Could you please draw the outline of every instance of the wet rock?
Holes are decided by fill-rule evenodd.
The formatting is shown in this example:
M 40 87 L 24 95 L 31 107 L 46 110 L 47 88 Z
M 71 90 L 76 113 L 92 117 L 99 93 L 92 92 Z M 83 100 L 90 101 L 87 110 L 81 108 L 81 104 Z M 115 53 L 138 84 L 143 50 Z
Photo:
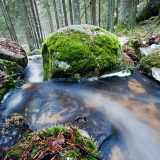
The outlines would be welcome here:
M 10 116 L 3 116 L 0 121 L 0 150 L 1 150 L 5 147 L 10 147 L 17 143 L 26 132 L 29 131 L 29 128 L 24 118 L 19 114 L 13 114 Z
M 156 80 L 160 81 L 160 68 L 156 68 L 154 67 L 150 70 L 152 71 L 152 75 Z
M 151 75 L 157 80 L 159 80 L 159 76 L 160 62 L 160 49 L 155 49 L 157 50 L 152 51 L 149 55 L 142 58 L 141 68 L 145 70 L 148 74 L 148 75 L 152 76 Z
M 44 74 L 44 79 L 59 78 L 68 78 L 74 80 L 78 80 L 84 78 L 97 77 L 106 73 L 110 73 L 119 70 L 127 64 L 123 64 L 122 57 L 126 58 L 121 51 L 121 46 L 119 41 L 117 37 L 113 34 L 103 29 L 96 26 L 88 25 L 70 25 L 72 26 L 65 27 L 58 30 L 49 36 L 43 44 L 42 49 L 43 62 Z
M 150 2 L 143 8 L 141 8 L 143 9 L 139 11 L 136 18 L 138 22 L 139 21 L 142 21 L 148 19 L 153 16 L 158 16 L 159 12 L 160 5 L 160 1 L 158 0 L 150 0 Z
M 14 81 L 13 79 L 17 79 L 17 78 L 22 72 L 27 65 L 28 61 L 27 56 L 25 52 L 21 46 L 15 42 L 8 40 L 4 38 L 0 38 L 0 101 L 1 101 L 6 93 L 15 86 Z
M 125 44 L 122 48 L 123 52 L 129 56 L 133 61 L 139 61 L 139 59 L 140 59 L 135 50 L 135 49 L 126 45 Z
M 142 55 L 146 55 L 146 56 L 150 54 L 155 50 L 160 49 L 160 45 L 154 44 L 150 45 L 152 46 L 144 47 L 140 47 L 139 50 Z
M 15 42 L 8 40 L 4 38 L 0 38 L 0 55 L 1 59 L 7 60 L 13 62 L 17 63 L 20 66 L 24 68 L 27 66 L 27 56 L 25 52 L 21 46 Z

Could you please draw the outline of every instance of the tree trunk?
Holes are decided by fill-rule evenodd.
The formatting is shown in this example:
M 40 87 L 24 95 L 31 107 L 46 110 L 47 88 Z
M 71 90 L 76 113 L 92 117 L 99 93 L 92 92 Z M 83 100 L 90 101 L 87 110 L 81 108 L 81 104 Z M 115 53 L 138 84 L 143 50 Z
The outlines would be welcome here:
M 30 0 L 28 1 L 26 1 L 27 11 L 29 19 L 31 31 L 33 37 L 35 42 L 36 48 L 39 48 L 38 40 L 36 32 L 36 26 L 35 28 L 34 18 L 32 10 L 32 3 L 31 5 Z
M 31 51 L 35 49 L 35 43 L 33 39 L 30 26 L 29 19 L 26 8 L 25 0 L 21 1 L 22 0 L 17 0 L 17 6 L 18 6 L 20 11 L 19 12 L 21 13 L 21 17 L 22 25 L 23 25 L 27 40 L 29 47 Z
M 38 22 L 38 26 L 40 35 L 40 41 L 41 45 L 44 39 L 42 31 L 42 29 L 39 16 L 36 2 L 34 1 L 36 0 L 33 0 L 35 10 L 37 22 Z
M 91 0 L 91 4 L 92 12 L 92 23 L 93 25 L 97 25 L 96 18 L 96 0 Z
M 2 11 L 3 16 L 4 16 L 8 29 L 12 40 L 17 42 L 18 41 L 17 38 L 16 33 L 14 28 L 10 17 L 6 9 L 5 10 L 6 6 L 5 8 L 5 2 L 4 4 L 2 0 L 0 0 L 0 7 Z
M 55 31 L 54 30 L 53 27 L 53 23 L 50 10 L 50 6 L 48 0 L 45 0 L 47 8 L 47 13 L 50 27 L 51 32 Z
M 80 0 L 74 0 L 73 3 L 74 17 L 74 24 L 81 24 L 80 15 Z
M 70 18 L 71 26 L 73 23 L 73 15 L 72 8 L 72 4 L 71 0 L 69 0 L 69 8 L 70 14 Z
M 101 0 L 99 0 L 99 16 L 98 14 L 99 20 L 99 28 L 101 25 Z
M 116 5 L 115 9 L 116 15 L 114 23 L 115 24 L 119 23 L 118 22 L 119 14 L 119 10 L 120 0 L 116 0 L 116 2 L 115 7 Z
M 36 15 L 36 13 L 34 7 L 35 7 L 33 1 L 35 0 L 29 0 L 31 8 L 33 18 L 35 27 L 35 34 L 37 42 L 38 48 L 40 48 L 41 44 L 41 39 L 40 32 L 38 24 L 38 19 Z
M 60 23 L 60 27 L 61 27 L 65 26 L 63 24 L 63 20 L 62 9 L 62 5 L 60 0 L 58 1 L 59 5 L 59 15 Z
M 107 14 L 107 30 L 111 32 L 113 32 L 114 22 L 114 18 L 115 4 L 115 0 L 108 0 L 108 7 L 107 11 L 108 9 Z
M 53 2 L 53 4 L 55 16 L 57 27 L 58 30 L 59 28 L 59 24 L 58 15 L 57 6 L 55 0 L 51 1 Z
M 62 0 L 63 11 L 64 13 L 65 26 L 68 26 L 68 21 L 66 7 L 65 0 Z
M 135 26 L 136 22 L 136 16 L 137 6 L 138 0 L 121 0 L 120 4 L 120 8 L 119 21 L 118 19 L 119 23 L 123 23 L 125 25 L 129 28 L 133 28 Z

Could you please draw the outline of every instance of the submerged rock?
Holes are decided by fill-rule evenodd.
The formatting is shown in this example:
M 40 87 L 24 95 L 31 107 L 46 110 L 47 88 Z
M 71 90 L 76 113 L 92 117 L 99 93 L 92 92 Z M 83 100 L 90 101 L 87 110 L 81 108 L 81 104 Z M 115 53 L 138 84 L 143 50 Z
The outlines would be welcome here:
M 52 34 L 43 42 L 42 49 L 43 62 L 44 74 L 44 79 L 59 78 L 68 78 L 74 80 L 78 80 L 82 78 L 96 77 L 108 73 L 121 70 L 125 65 L 122 60 L 124 56 L 121 51 L 121 46 L 119 41 L 117 37 L 113 34 L 103 29 L 96 26 L 88 25 L 70 25 L 72 26 L 65 27 L 58 30 Z

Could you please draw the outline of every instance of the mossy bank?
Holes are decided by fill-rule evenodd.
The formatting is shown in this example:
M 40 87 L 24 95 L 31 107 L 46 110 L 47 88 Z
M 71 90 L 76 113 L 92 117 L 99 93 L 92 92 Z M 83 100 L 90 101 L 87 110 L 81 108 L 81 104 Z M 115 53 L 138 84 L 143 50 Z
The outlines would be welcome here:
M 89 25 L 70 25 L 72 26 L 65 27 L 58 30 L 52 34 L 43 42 L 42 49 L 43 62 L 44 74 L 44 79 L 47 80 L 53 78 L 68 78 L 74 80 L 78 80 L 82 78 L 94 77 L 102 75 L 106 73 L 110 73 L 115 71 L 120 70 L 124 67 L 122 60 L 121 46 L 119 41 L 117 37 L 113 34 L 105 30 L 95 26 Z

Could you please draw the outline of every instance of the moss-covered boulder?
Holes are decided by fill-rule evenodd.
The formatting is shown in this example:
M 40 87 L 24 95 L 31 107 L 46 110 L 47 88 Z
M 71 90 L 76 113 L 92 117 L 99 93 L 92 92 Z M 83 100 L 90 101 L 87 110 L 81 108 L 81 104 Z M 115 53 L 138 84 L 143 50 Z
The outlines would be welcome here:
M 119 41 L 117 37 L 113 34 L 105 30 L 95 26 L 89 25 L 70 25 L 72 26 L 65 27 L 58 30 L 52 34 L 43 42 L 42 49 L 43 62 L 44 74 L 44 79 L 47 80 L 53 78 L 68 78 L 74 80 L 80 80 L 78 79 L 104 75 L 102 74 L 113 72 L 119 70 L 124 67 L 122 60 L 123 55 L 121 52 L 121 46 Z
M 141 21 L 148 19 L 153 16 L 158 16 L 159 12 L 160 5 L 160 1 L 158 0 L 150 0 L 148 4 L 143 8 L 141 8 L 143 9 L 139 11 L 136 18 L 138 22 Z
M 26 67 L 28 62 L 27 57 L 27 56 L 24 50 L 18 43 L 8 40 L 4 38 L 0 38 L 0 59 L 4 59 L 9 61 L 17 63 L 19 65 L 24 68 Z
M 160 49 L 156 49 L 158 50 L 155 50 L 150 54 L 147 56 L 143 57 L 141 61 L 142 61 L 141 64 L 141 68 L 147 72 L 149 74 L 147 75 L 152 75 L 152 70 L 153 66 L 155 68 L 160 68 Z

